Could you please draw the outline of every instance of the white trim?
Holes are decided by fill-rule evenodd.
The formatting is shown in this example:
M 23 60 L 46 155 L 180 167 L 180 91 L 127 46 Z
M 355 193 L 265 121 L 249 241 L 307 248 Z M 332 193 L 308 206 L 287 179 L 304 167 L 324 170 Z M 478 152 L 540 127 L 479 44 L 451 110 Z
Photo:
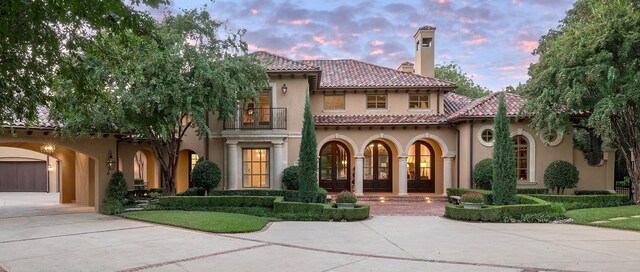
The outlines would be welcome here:
M 321 148 L 327 143 L 334 140 L 338 139 L 342 140 L 348 144 L 351 148 L 353 151 L 354 155 L 359 154 L 356 143 L 350 138 L 344 135 L 336 133 L 328 136 L 321 140 L 317 145 L 318 146 L 317 151 L 317 155 L 320 156 Z
M 555 146 L 559 145 L 562 141 L 564 136 L 564 134 L 558 134 L 556 131 L 556 138 L 554 141 L 550 142 L 545 139 L 544 138 L 544 134 L 545 134 L 547 129 L 545 128 L 540 131 L 540 135 L 539 136 L 541 140 L 545 145 L 552 146 L 552 147 Z
M 443 139 L 436 135 L 429 133 L 425 133 L 416 136 L 412 139 L 409 142 L 405 149 L 404 154 L 408 154 L 409 152 L 410 147 L 417 141 L 421 139 L 429 139 L 433 140 L 437 142 L 442 152 L 442 156 L 445 157 L 455 157 L 456 152 L 454 151 L 449 151 L 449 149 L 446 143 Z
M 535 138 L 531 134 L 526 131 L 522 129 L 518 129 L 510 134 L 511 138 L 518 135 L 523 136 L 527 139 L 528 143 L 529 162 L 529 166 L 528 181 L 517 181 L 520 182 L 527 182 L 532 183 L 537 181 L 535 180 L 536 174 L 536 164 L 535 155 L 536 151 L 535 144 Z
M 486 126 L 482 126 L 478 131 L 477 136 L 479 142 L 484 146 L 489 147 L 493 147 L 495 139 L 495 131 L 493 125 L 484 125 Z M 493 133 L 494 137 L 491 142 L 487 142 L 482 139 L 482 133 L 488 129 L 493 131 Z
M 361 147 L 360 152 L 356 153 L 359 156 L 363 156 L 363 152 L 366 148 L 369 143 L 375 140 L 380 139 L 385 139 L 391 141 L 394 145 L 395 149 L 399 152 L 404 152 L 400 154 L 397 154 L 401 156 L 406 156 L 407 153 L 402 150 L 400 142 L 394 137 L 390 135 L 383 133 L 373 135 L 364 141 L 362 146 Z

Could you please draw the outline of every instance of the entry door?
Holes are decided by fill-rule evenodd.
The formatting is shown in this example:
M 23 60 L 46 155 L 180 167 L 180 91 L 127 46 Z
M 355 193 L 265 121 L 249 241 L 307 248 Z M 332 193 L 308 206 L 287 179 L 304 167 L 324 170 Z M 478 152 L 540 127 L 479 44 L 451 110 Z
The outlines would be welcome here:
M 349 191 L 350 189 L 350 155 L 348 150 L 345 145 L 339 142 L 331 142 L 326 144 L 321 148 L 319 164 L 320 174 L 319 180 L 320 186 L 330 192 Z
M 407 159 L 407 182 L 408 192 L 420 192 L 435 193 L 435 187 L 434 172 L 435 168 L 434 151 L 431 145 L 422 141 L 418 141 L 411 146 Z
M 47 166 L 45 161 L 29 161 L 27 162 L 0 162 L 0 192 L 47 192 Z
M 392 152 L 388 145 L 380 141 L 373 141 L 366 147 L 364 154 L 364 171 L 363 190 L 366 192 L 392 192 Z

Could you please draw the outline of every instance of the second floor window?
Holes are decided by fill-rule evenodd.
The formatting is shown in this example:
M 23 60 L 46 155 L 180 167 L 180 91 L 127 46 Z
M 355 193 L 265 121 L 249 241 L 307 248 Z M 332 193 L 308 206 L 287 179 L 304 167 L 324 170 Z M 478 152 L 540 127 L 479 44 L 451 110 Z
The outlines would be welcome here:
M 345 95 L 343 94 L 326 94 L 324 97 L 324 109 L 327 110 L 344 110 L 345 108 Z
M 367 95 L 367 109 L 387 109 L 387 95 Z
M 429 95 L 427 94 L 413 94 L 409 95 L 409 108 L 412 109 L 428 109 L 429 107 Z

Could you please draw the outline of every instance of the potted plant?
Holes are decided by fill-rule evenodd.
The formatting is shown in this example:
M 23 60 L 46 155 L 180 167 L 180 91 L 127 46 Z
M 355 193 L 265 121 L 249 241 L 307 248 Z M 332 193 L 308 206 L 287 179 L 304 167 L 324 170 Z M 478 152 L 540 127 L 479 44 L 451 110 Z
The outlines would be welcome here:
M 467 192 L 461 196 L 461 202 L 463 205 L 465 209 L 481 209 L 484 203 L 484 199 L 481 193 L 477 192 Z
M 346 209 L 353 209 L 357 200 L 356 196 L 347 191 L 343 191 L 337 195 L 335 200 L 336 202 L 337 208 Z

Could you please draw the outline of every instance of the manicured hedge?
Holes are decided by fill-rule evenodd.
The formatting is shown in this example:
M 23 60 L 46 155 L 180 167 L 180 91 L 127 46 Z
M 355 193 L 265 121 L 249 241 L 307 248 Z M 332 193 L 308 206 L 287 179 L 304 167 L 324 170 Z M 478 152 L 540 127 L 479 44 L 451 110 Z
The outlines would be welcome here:
M 452 205 L 445 206 L 445 215 L 450 218 L 459 220 L 474 221 L 495 222 L 504 221 L 512 219 L 519 219 L 528 214 L 551 213 L 557 212 L 557 208 L 552 206 L 552 204 L 548 202 L 531 196 L 523 195 L 517 195 L 517 202 L 520 204 L 510 205 L 504 205 L 486 206 L 481 209 L 466 209 L 462 206 Z
M 225 207 L 265 207 L 272 208 L 277 197 L 273 196 L 168 196 L 166 197 L 160 197 L 159 201 L 159 205 L 173 209 L 181 208 L 190 210 L 193 209 L 224 206 Z
M 352 209 L 341 209 L 335 208 L 331 206 L 325 206 L 323 210 L 323 219 L 327 220 L 338 221 L 346 220 L 347 221 L 354 221 L 363 220 L 368 218 L 370 213 L 370 207 L 367 205 L 357 205 Z
M 517 190 L 516 188 L 517 194 L 547 194 L 549 193 L 549 189 L 545 188 L 518 188 Z
M 279 196 L 283 197 L 285 201 L 296 202 L 300 202 L 300 192 L 293 190 L 282 190 L 260 189 L 247 189 L 245 190 L 233 190 L 217 191 L 213 191 L 208 195 L 215 196 Z M 327 191 L 323 188 L 319 188 L 316 197 L 316 203 L 325 203 L 327 195 Z
M 277 201 L 273 203 L 274 211 L 277 213 L 310 213 L 314 214 L 321 215 L 325 204 L 313 203 L 292 202 L 282 201 Z
M 575 193 L 575 195 L 610 195 L 611 193 L 611 192 L 604 190 L 577 190 L 573 193 Z
M 542 194 L 540 195 L 536 195 L 535 197 L 551 202 L 572 203 L 586 203 L 609 202 L 617 202 L 624 203 L 628 202 L 628 196 L 624 195 L 617 194 L 599 195 L 546 195 Z

